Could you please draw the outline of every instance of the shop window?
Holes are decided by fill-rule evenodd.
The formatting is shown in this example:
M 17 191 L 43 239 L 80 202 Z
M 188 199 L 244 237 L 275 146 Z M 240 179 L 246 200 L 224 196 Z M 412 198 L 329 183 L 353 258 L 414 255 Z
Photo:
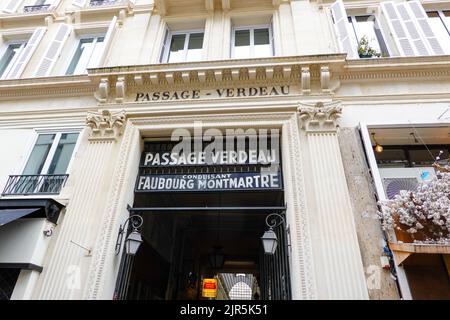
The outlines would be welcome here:
M 1 79 L 8 79 L 19 57 L 26 45 L 26 42 L 14 42 L 16 43 L 11 43 L 7 45 L 4 51 L 0 61 L 0 75 Z
M 0 300 L 10 300 L 11 297 L 18 278 L 19 277 L 20 269 L 4 268 L 0 268 Z
M 349 22 L 352 26 L 353 31 L 357 40 L 358 46 L 358 53 L 360 58 L 371 57 L 375 55 L 367 50 L 364 53 L 364 46 L 367 42 L 368 47 L 374 50 L 375 54 L 385 57 L 390 56 L 380 28 L 378 25 L 378 23 L 373 15 L 362 15 L 360 16 L 349 16 L 348 18 Z
M 198 61 L 202 59 L 204 33 L 203 31 L 181 32 L 171 32 L 167 31 L 164 43 L 163 53 L 161 58 L 161 62 L 174 63 L 181 62 Z
M 98 67 L 103 52 L 104 44 L 104 36 L 99 37 L 89 37 L 80 39 L 77 47 L 75 53 L 74 53 L 69 66 L 66 72 L 66 75 L 79 74 L 85 74 L 88 67 Z
M 435 11 L 427 12 L 429 22 L 432 29 L 443 49 L 446 53 L 450 53 L 450 10 L 445 11 Z
M 272 30 L 271 30 L 270 26 L 259 26 L 255 27 L 235 28 L 233 32 L 232 43 L 233 43 L 232 50 L 232 58 L 248 58 L 269 57 L 274 55 L 273 46 Z

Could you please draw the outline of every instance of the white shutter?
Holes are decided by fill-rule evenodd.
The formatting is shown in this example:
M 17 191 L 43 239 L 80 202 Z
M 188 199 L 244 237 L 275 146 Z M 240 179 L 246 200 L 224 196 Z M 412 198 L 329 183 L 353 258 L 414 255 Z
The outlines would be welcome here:
M 407 8 L 406 3 L 400 3 L 396 5 L 399 14 L 402 20 L 409 35 L 409 37 L 415 48 L 418 55 L 425 56 L 430 55 L 430 53 L 425 42 L 416 26 L 414 19 Z
M 76 6 L 82 8 L 85 6 L 86 0 L 73 0 L 72 3 L 73 6 Z
M 49 10 L 52 10 L 57 8 L 61 1 L 62 0 L 53 0 L 50 5 Z
M 104 65 L 105 64 L 107 55 L 112 44 L 113 38 L 116 32 L 117 28 L 117 18 L 118 17 L 114 16 L 110 24 L 104 39 L 104 43 L 103 50 L 102 54 L 100 55 L 99 66 L 100 67 Z
M 400 17 L 393 2 L 381 2 L 380 5 L 382 13 L 391 31 L 392 36 L 396 44 L 401 56 L 414 56 L 415 52 L 412 44 L 404 27 Z
M 43 77 L 48 76 L 60 54 L 64 44 L 70 33 L 72 28 L 70 25 L 65 24 L 61 24 L 58 29 L 55 36 L 48 47 L 44 56 L 35 72 L 35 77 Z
M 164 63 L 167 62 L 167 59 L 169 47 L 169 41 L 168 39 L 170 30 L 166 27 L 164 32 L 164 36 L 162 44 L 162 48 L 160 56 L 160 63 Z
M 358 58 L 358 51 L 357 53 L 358 44 L 350 23 L 348 21 L 348 17 L 342 0 L 338 0 L 330 6 L 331 12 L 333 16 L 335 27 L 339 40 L 341 46 L 341 50 L 347 53 L 347 58 L 352 59 Z
M 431 27 L 429 22 L 428 17 L 420 2 L 418 1 L 410 1 L 406 3 L 409 8 L 413 16 L 416 20 L 418 28 L 421 30 L 425 41 L 427 42 L 431 50 L 431 54 L 441 55 L 445 54 L 443 49 L 440 44 Z
M 37 47 L 44 35 L 47 29 L 45 27 L 41 27 L 36 29 L 31 37 L 28 41 L 25 47 L 21 52 L 14 66 L 8 75 L 8 79 L 15 79 L 20 77 L 27 64 L 31 58 Z
M 19 7 L 23 0 L 10 0 L 5 2 L 8 3 L 3 7 L 2 11 L 9 13 L 15 13 Z

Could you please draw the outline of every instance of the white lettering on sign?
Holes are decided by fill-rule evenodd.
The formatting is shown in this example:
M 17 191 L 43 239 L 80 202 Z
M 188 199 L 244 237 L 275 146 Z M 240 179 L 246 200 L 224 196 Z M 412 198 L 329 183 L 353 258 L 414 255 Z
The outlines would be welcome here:
M 139 176 L 136 187 L 136 191 L 203 191 L 220 190 L 271 189 L 276 189 L 281 188 L 281 181 L 278 173 L 229 173 L 225 174 L 186 174 L 182 175 L 178 174 L 170 175 L 143 175 Z
M 277 150 L 273 149 L 268 150 L 264 150 L 236 151 L 229 151 L 207 152 L 203 151 L 199 152 L 183 153 L 179 154 L 175 152 L 168 152 L 160 153 L 148 152 L 144 153 L 143 161 L 142 165 L 145 167 L 156 166 L 193 165 L 213 164 L 225 164 L 229 165 L 248 164 L 263 164 L 265 165 L 278 163 L 277 154 Z

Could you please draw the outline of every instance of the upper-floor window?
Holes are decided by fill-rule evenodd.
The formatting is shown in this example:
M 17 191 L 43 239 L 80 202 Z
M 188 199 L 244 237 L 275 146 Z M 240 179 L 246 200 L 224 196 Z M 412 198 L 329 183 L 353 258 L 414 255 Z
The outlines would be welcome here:
M 427 12 L 429 22 L 432 29 L 436 37 L 440 43 L 443 48 L 444 52 L 450 53 L 450 10 L 445 11 L 435 11 Z
M 270 26 L 257 26 L 253 27 L 235 28 L 233 32 L 232 47 L 232 58 L 246 58 L 269 57 L 274 55 L 273 44 L 272 31 Z
M 9 78 L 10 73 L 16 63 L 18 58 L 25 47 L 27 42 L 14 42 L 16 43 L 11 43 L 6 46 L 2 55 L 0 59 L 0 78 L 5 79 Z
M 80 39 L 80 40 L 66 72 L 67 75 L 77 74 L 81 74 L 86 73 L 87 67 L 97 67 L 100 61 L 102 54 L 104 46 L 104 35 L 99 37 L 88 37 Z
M 23 171 L 22 175 L 56 174 L 65 174 L 68 168 L 76 143 L 79 133 L 75 132 L 73 133 L 58 133 L 40 134 L 34 146 Z
M 358 53 L 361 58 L 367 57 L 380 56 L 390 56 L 387 48 L 380 28 L 374 16 L 372 15 L 358 15 L 356 16 L 349 16 L 348 19 L 351 25 L 355 35 L 358 45 Z M 372 51 L 367 50 L 372 48 Z
M 163 50 L 163 54 L 161 58 L 161 62 L 175 63 L 178 62 L 199 61 L 202 57 L 204 35 L 204 31 L 194 31 L 190 32 L 167 32 Z

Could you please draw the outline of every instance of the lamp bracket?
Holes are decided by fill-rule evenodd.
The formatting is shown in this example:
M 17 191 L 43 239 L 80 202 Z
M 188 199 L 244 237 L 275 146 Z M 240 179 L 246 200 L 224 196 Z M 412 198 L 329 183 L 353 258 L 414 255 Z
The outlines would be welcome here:
M 134 231 L 141 227 L 143 223 L 143 218 L 139 215 L 132 215 L 126 219 L 123 225 L 120 225 L 117 239 L 116 243 L 115 252 L 117 256 L 120 252 L 121 244 L 122 246 L 123 235 L 125 232 L 127 224 L 131 221 L 131 226 L 133 230 Z M 131 208 L 130 207 L 129 205 L 127 209 Z

